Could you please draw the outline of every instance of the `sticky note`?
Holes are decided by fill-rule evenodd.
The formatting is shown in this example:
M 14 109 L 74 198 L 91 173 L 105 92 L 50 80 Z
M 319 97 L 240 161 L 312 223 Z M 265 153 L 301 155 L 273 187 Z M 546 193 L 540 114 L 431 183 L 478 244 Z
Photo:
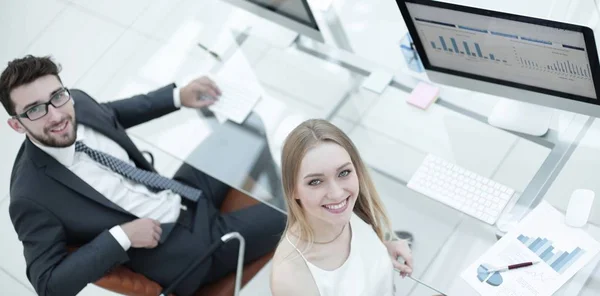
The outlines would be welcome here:
M 421 109 L 427 109 L 432 103 L 436 101 L 439 95 L 439 88 L 435 86 L 422 82 L 420 82 L 413 90 L 407 99 L 407 103 L 411 104 Z

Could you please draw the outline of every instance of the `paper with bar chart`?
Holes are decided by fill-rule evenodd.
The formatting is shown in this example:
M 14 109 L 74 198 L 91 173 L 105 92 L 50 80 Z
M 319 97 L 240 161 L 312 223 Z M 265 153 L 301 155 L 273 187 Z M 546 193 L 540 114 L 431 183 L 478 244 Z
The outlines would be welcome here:
M 582 229 L 567 227 L 564 222 L 564 215 L 544 201 L 521 221 L 515 229 L 507 234 L 461 274 L 461 277 L 482 295 L 499 296 L 517 295 L 522 296 L 534 296 L 552 295 L 574 275 L 597 255 L 600 250 L 600 244 Z M 536 265 L 504 272 L 487 273 L 487 269 L 530 261 L 541 261 Z
M 595 99 L 596 95 L 584 38 L 582 33 L 509 20 L 437 8 L 415 5 L 409 5 L 421 43 L 425 50 L 428 59 L 432 66 L 468 73 L 531 86 L 545 88 Z

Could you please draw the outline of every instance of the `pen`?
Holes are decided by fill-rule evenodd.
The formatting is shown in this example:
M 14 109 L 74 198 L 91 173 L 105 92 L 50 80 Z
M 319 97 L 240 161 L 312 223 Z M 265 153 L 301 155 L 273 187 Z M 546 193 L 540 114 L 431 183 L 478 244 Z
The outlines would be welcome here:
M 412 277 L 413 276 L 407 276 L 411 279 L 417 282 L 422 285 L 423 285 L 432 290 L 438 293 L 439 293 L 440 296 L 445 296 L 447 295 L 429 285 L 417 279 Z
M 440 294 L 438 295 L 440 296 L 446 296 L 446 294 L 440 291 L 425 283 L 411 276 L 409 276 L 407 277 L 426 287 Z M 394 268 L 395 271 L 400 272 L 402 272 L 398 269 Z M 438 296 L 437 294 L 436 296 Z
M 502 272 L 514 269 L 522 268 L 524 267 L 531 266 L 540 262 L 541 261 L 534 261 L 530 262 L 526 262 L 515 264 L 510 265 L 493 269 L 488 270 L 487 272 L 489 273 L 498 272 Z
M 205 51 L 207 52 L 216 59 L 220 61 L 221 61 L 221 59 L 219 55 L 212 51 L 210 49 L 203 45 L 199 43 L 196 44 Z

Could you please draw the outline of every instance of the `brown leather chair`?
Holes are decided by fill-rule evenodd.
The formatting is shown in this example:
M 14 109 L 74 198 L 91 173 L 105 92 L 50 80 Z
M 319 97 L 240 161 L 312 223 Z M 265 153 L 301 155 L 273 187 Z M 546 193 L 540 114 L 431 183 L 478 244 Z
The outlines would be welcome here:
M 158 283 L 154 282 L 142 275 L 134 272 L 126 267 L 119 266 L 93 284 L 106 289 L 121 294 L 133 296 L 156 296 L 160 294 L 163 288 Z M 235 277 L 235 271 L 225 277 L 213 283 L 201 288 L 196 292 L 195 296 L 228 296 L 233 295 L 234 291 Z M 231 189 L 224 201 L 220 210 L 224 213 L 241 209 L 259 203 L 258 201 L 235 189 Z M 274 251 L 271 252 L 253 262 L 246 265 L 243 270 L 242 287 L 254 277 L 268 262 L 273 257 Z

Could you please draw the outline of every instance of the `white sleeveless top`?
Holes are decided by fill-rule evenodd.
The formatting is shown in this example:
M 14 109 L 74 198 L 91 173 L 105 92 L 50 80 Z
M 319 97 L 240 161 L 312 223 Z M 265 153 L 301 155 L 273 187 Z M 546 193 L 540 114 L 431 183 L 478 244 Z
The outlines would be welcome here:
M 373 229 L 359 217 L 353 213 L 350 221 L 351 233 L 351 245 L 349 257 L 340 267 L 332 271 L 324 270 L 310 263 L 286 235 L 286 239 L 298 252 L 306 263 L 318 288 L 319 292 L 321 296 L 335 296 L 339 295 L 348 296 L 394 296 L 394 287 L 393 278 L 394 272 L 392 262 L 385 246 L 378 237 Z

